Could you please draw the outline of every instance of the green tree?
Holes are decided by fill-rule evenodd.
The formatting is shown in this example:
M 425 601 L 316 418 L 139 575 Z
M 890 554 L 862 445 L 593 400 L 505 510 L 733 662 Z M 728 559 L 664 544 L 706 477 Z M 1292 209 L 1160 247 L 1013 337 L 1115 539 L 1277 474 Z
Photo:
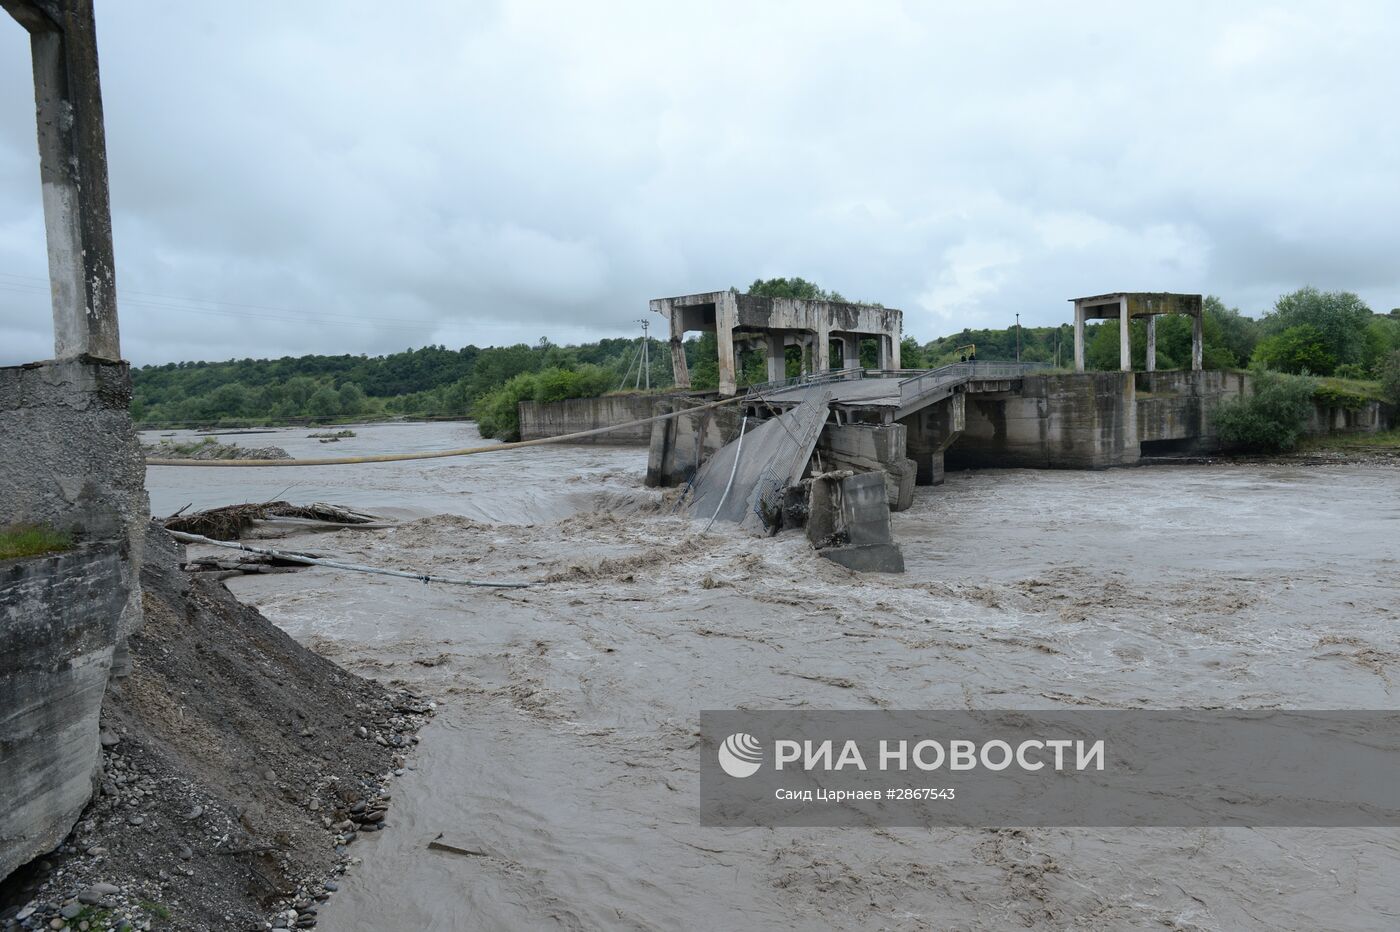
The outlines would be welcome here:
M 1391 404 L 1400 405 L 1400 349 L 1391 352 L 1381 364 L 1379 373 L 1382 394 Z
M 902 368 L 912 369 L 929 368 L 923 347 L 912 337 L 906 336 L 901 340 L 900 349 L 900 363 Z
M 1366 328 L 1365 348 L 1360 366 L 1366 373 L 1378 376 L 1386 360 L 1393 351 L 1400 350 L 1400 317 L 1375 315 Z
M 757 279 L 748 287 L 747 294 L 778 298 L 790 298 L 810 300 L 825 300 L 842 302 L 846 300 L 840 293 L 827 291 L 819 286 L 800 277 L 786 278 L 779 277 L 765 280 Z
M 1317 327 L 1311 324 L 1299 324 L 1269 337 L 1260 342 L 1254 351 L 1254 362 L 1263 368 L 1281 372 L 1297 374 L 1331 375 L 1336 368 L 1338 360 L 1329 347 L 1326 335 Z
M 1226 365 L 1230 367 L 1247 365 L 1259 339 L 1259 325 L 1257 321 L 1244 315 L 1236 308 L 1227 307 L 1218 297 L 1211 295 L 1204 298 L 1203 309 L 1205 316 L 1206 343 L 1207 349 L 1213 345 L 1228 353 L 1230 360 Z M 1215 335 L 1212 340 L 1212 329 Z
M 339 396 L 335 390 L 328 386 L 322 386 L 315 391 L 308 400 L 305 407 L 305 412 L 314 417 L 333 417 L 340 414 L 340 403 Z
M 364 413 L 366 406 L 366 397 L 364 392 L 356 383 L 348 382 L 340 387 L 337 393 L 338 404 L 340 414 L 348 416 L 355 416 Z
M 1322 292 L 1309 286 L 1280 297 L 1272 310 L 1261 319 L 1260 328 L 1265 335 L 1277 335 L 1295 327 L 1312 326 L 1321 336 L 1324 348 L 1332 360 L 1332 365 L 1363 362 L 1366 346 L 1366 330 L 1372 319 L 1372 311 L 1352 292 Z

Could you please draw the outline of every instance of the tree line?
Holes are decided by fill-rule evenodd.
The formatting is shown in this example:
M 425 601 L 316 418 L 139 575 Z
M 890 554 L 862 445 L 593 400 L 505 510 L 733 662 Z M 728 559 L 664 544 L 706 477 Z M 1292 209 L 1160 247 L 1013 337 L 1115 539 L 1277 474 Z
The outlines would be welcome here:
M 341 420 L 389 416 L 477 418 L 483 435 L 509 437 L 517 433 L 517 402 L 598 396 L 649 382 L 654 388 L 673 385 L 670 355 L 664 341 L 652 341 L 648 374 L 642 375 L 639 339 L 615 338 L 563 347 L 543 338 L 533 345 L 452 348 L 431 346 L 380 356 L 328 355 L 149 365 L 133 370 L 133 417 L 144 426 L 242 424 Z M 1204 302 L 1203 353 L 1206 368 L 1242 368 L 1333 377 L 1332 390 L 1339 390 L 1337 379 L 1351 380 L 1344 390 L 1382 396 L 1392 389 L 1400 403 L 1400 309 L 1375 314 L 1355 294 L 1303 288 L 1282 297 L 1257 320 L 1211 296 Z M 974 351 L 978 360 L 1008 360 L 1018 358 L 1067 368 L 1073 365 L 1073 329 L 1067 323 L 1056 327 L 968 329 L 923 343 L 909 336 L 900 344 L 904 368 L 930 368 L 956 361 Z M 1157 319 L 1157 365 L 1161 369 L 1190 367 L 1191 320 L 1171 314 Z M 684 347 L 694 389 L 712 389 L 718 385 L 717 342 L 713 332 L 688 339 Z M 1113 371 L 1119 367 L 1119 323 L 1111 320 L 1086 326 L 1086 367 Z M 841 296 L 800 278 L 756 280 L 747 291 L 770 296 L 842 301 Z M 769 375 L 762 350 L 743 352 L 737 374 L 741 386 L 765 381 Z M 1131 322 L 1134 368 L 1145 368 L 1145 323 Z M 788 377 L 802 371 L 801 351 L 789 346 L 784 366 Z M 860 346 L 861 364 L 872 369 L 878 364 L 874 339 Z

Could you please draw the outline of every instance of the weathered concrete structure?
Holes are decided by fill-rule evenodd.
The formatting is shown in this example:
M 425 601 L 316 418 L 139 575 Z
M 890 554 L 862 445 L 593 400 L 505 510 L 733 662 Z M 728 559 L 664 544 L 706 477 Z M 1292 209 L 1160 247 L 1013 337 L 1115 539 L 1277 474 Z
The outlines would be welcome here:
M 645 393 L 632 393 L 589 398 L 568 399 L 544 403 L 521 401 L 518 407 L 521 440 L 533 440 L 617 425 L 630 425 L 592 438 L 584 438 L 578 442 L 625 445 L 647 445 L 651 442 L 652 424 L 633 424 L 659 413 L 658 405 L 667 405 L 674 396 Z
M 8 561 L 0 567 L 0 638 L 7 647 L 0 668 L 0 867 L 0 877 L 62 839 L 87 803 L 98 756 L 98 716 L 110 673 L 123 673 L 125 636 L 141 624 L 139 569 L 148 509 L 144 485 L 144 464 L 129 414 L 130 375 L 120 356 L 102 108 L 91 0 L 0 0 L 31 37 L 41 178 L 54 320 L 55 360 L 0 370 L 0 526 L 35 522 L 68 532 L 78 545 L 70 553 Z
M 718 345 L 719 394 L 732 397 L 737 389 L 738 354 L 745 345 L 759 345 L 766 354 L 769 380 L 778 381 L 785 378 L 785 349 L 791 344 L 802 348 L 803 374 L 822 374 L 834 368 L 852 370 L 860 367 L 860 340 L 872 337 L 877 343 L 879 370 L 899 370 L 902 311 L 867 304 L 766 297 L 729 290 L 651 300 L 650 309 L 668 319 L 672 360 L 676 387 L 686 389 L 692 387 L 682 341 L 688 332 L 715 332 Z M 833 342 L 839 346 L 838 355 L 832 356 Z
M 1201 371 L 1203 359 L 1203 304 L 1201 295 L 1164 293 L 1113 293 L 1072 299 L 1074 307 L 1074 363 L 1076 372 L 1085 372 L 1085 322 L 1089 319 L 1115 319 L 1119 321 L 1120 345 L 1120 370 L 1132 372 L 1130 320 L 1134 318 L 1145 318 L 1147 323 L 1146 370 L 1150 372 L 1156 370 L 1156 317 L 1163 314 L 1185 314 L 1193 318 L 1192 370 Z
M 1003 467 L 1097 469 L 1138 464 L 1147 456 L 1218 451 L 1221 445 L 1213 424 L 1215 406 L 1251 391 L 1249 376 L 1243 372 L 1201 370 L 1201 296 L 1126 293 L 1076 299 L 1076 366 L 1082 370 L 1084 319 L 1116 314 L 1122 327 L 1122 372 L 1044 372 L 1044 365 L 977 361 L 912 372 L 847 368 L 750 387 L 741 408 L 752 435 L 781 440 L 783 428 L 792 442 L 780 448 L 767 441 L 745 450 L 731 430 L 715 430 L 713 414 L 658 423 L 653 429 L 647 482 L 653 486 L 692 482 L 701 517 L 709 517 L 712 501 L 724 502 L 712 514 L 767 533 L 804 522 L 815 546 L 854 569 L 897 571 L 903 561 L 888 534 L 889 512 L 910 507 L 914 485 L 942 483 L 945 469 Z M 1195 320 L 1192 370 L 1155 372 L 1154 318 L 1163 313 L 1187 313 Z M 1390 415 L 1378 402 L 1352 409 L 1317 409 L 1309 432 L 1385 429 Z M 1148 317 L 1148 372 L 1132 373 L 1128 324 L 1132 317 Z M 719 307 L 736 296 L 721 293 L 664 301 L 660 309 L 676 322 L 697 307 Z M 738 501 L 722 500 L 724 478 L 741 490 Z M 674 347 L 693 321 L 676 325 Z M 818 415 L 823 419 L 816 441 L 807 444 Z M 781 509 L 774 505 L 784 484 L 787 496 Z M 756 488 L 766 497 L 763 506 L 753 505 Z
M 887 493 L 878 474 L 869 472 L 852 474 L 838 472 L 818 475 L 809 480 L 806 531 L 808 537 L 819 554 L 850 569 L 866 572 L 887 572 L 902 573 L 905 569 L 903 555 L 891 534 Z
M 98 738 L 98 713 L 108 681 L 118 624 L 128 588 L 125 574 L 130 562 L 116 543 L 93 543 L 56 555 L 0 562 L 0 623 L 5 647 L 0 653 L 0 832 L 0 878 L 30 859 L 54 849 L 68 833 L 90 797 Z
M 704 407 L 701 400 L 675 396 L 668 402 L 660 402 L 655 413 L 686 412 L 670 419 L 652 422 L 646 485 L 668 487 L 688 482 L 703 464 L 717 451 L 736 439 L 741 426 L 741 412 L 733 406 L 713 408 Z

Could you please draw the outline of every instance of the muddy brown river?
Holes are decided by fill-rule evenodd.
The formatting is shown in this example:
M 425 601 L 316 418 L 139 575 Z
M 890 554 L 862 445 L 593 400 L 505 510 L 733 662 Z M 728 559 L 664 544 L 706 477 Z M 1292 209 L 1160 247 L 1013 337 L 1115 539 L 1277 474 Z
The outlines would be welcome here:
M 1400 469 L 1359 466 L 1159 467 L 1092 472 L 990 471 L 954 473 L 893 520 L 909 569 L 903 576 L 856 575 L 817 557 L 798 533 L 765 540 L 713 532 L 669 514 L 669 496 L 642 488 L 643 449 L 562 445 L 463 458 L 361 466 L 259 469 L 151 468 L 148 479 L 154 512 L 272 498 L 330 501 L 402 519 L 396 529 L 319 535 L 302 546 L 361 563 L 460 577 L 540 582 L 527 590 L 473 590 L 326 570 L 231 580 L 231 589 L 297 638 L 355 671 L 433 695 L 441 705 L 408 771 L 394 781 L 390 827 L 353 845 L 360 859 L 322 911 L 320 928 L 341 932 L 395 929 L 1380 929 L 1400 926 L 1400 829 L 721 829 L 698 825 L 698 713 L 702 709 L 1396 708 L 1400 662 Z M 323 446 L 296 430 L 231 439 L 308 456 L 452 448 L 480 442 L 470 424 L 362 426 L 354 439 Z M 438 833 L 478 853 L 466 856 L 427 849 Z

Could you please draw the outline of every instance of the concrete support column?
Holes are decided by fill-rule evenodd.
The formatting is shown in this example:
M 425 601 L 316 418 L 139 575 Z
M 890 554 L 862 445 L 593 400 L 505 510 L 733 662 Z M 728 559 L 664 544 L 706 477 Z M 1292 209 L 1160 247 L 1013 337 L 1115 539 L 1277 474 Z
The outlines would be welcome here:
M 1074 367 L 1076 372 L 1083 372 L 1085 368 L 1085 308 L 1076 302 L 1074 310 Z
M 1192 347 L 1192 356 L 1191 367 L 1193 371 L 1200 371 L 1203 367 L 1203 320 L 1202 313 L 1198 313 L 1193 316 Z
M 6 2 L 6 9 L 30 32 L 42 189 L 54 321 L 55 357 L 62 360 L 85 354 L 114 361 L 121 359 L 118 326 L 103 114 L 91 0 L 73 0 L 60 4 Z
M 1128 314 L 1128 305 L 1126 296 L 1120 298 L 1120 370 L 1125 371 L 1132 371 L 1130 320 Z
M 1156 314 L 1148 316 L 1146 323 L 1146 371 L 1153 372 L 1156 368 Z
M 736 392 L 735 347 L 734 330 L 737 325 L 737 302 L 733 293 L 723 293 L 716 304 L 716 328 L 718 364 L 718 392 L 724 396 L 733 396 Z
M 785 335 L 781 332 L 770 332 L 766 338 L 766 350 L 767 376 L 769 381 L 780 381 L 786 378 L 785 359 Z
M 814 368 L 817 374 L 825 374 L 831 369 L 830 360 L 830 334 L 828 330 L 819 327 L 815 335 L 815 345 Z
M 901 345 L 902 333 L 897 330 L 889 336 L 890 344 L 890 359 L 891 363 L 890 368 L 895 369 L 901 368 Z
M 878 338 L 878 368 L 884 370 L 897 369 L 897 363 L 893 354 L 896 350 L 892 348 L 892 338 L 887 334 L 880 334 Z
M 852 369 L 860 367 L 860 335 L 848 332 L 841 334 L 843 349 L 843 368 Z
M 692 386 L 684 349 L 684 327 L 683 310 L 678 310 L 666 301 L 662 313 L 669 318 L 669 343 L 673 372 L 674 385 L 678 388 L 688 389 Z M 654 311 L 659 309 L 653 306 Z

